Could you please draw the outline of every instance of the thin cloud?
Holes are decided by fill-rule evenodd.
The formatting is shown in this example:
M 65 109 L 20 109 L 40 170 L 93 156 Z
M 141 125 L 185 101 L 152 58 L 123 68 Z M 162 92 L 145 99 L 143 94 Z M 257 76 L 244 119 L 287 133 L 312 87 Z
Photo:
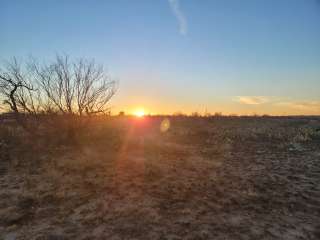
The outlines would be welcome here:
M 233 98 L 233 100 L 241 104 L 247 105 L 258 106 L 264 104 L 265 104 L 275 109 L 282 110 L 286 109 L 288 111 L 294 112 L 297 114 L 320 114 L 320 101 L 318 100 L 292 100 L 287 98 L 272 96 L 238 96 Z
M 278 102 L 277 105 L 280 106 L 288 107 L 294 109 L 305 111 L 319 112 L 320 110 L 320 102 L 318 101 L 307 101 L 291 102 L 287 101 L 289 102 Z
M 180 3 L 179 0 L 168 0 L 172 11 L 176 18 L 177 18 L 179 26 L 179 30 L 180 34 L 185 35 L 187 34 L 188 28 L 187 24 L 187 20 L 185 16 L 180 7 Z
M 240 103 L 250 105 L 256 105 L 263 104 L 269 102 L 269 99 L 267 97 L 263 96 L 238 96 L 235 100 L 239 102 Z

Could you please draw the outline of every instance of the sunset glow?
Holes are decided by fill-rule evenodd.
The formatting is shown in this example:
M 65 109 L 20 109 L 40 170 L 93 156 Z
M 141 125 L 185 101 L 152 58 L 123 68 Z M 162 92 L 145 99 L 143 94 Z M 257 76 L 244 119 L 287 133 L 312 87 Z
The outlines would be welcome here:
M 112 115 L 116 115 L 120 112 L 141 118 L 145 115 L 168 115 L 179 113 L 190 115 L 196 112 L 202 115 L 220 113 L 224 115 L 320 115 L 320 67 L 320 27 L 320 0 L 283 0 L 253 1 L 255 0 L 205 1 L 162 0 L 154 1 L 143 0 L 139 1 L 100 1 L 94 4 L 88 1 L 61 1 L 60 5 L 53 1 L 23 1 L 19 4 L 15 1 L 3 0 L 1 6 L 2 13 L 0 24 L 2 31 L 0 48 L 1 56 L 0 64 L 14 56 L 27 58 L 28 54 L 47 62 L 57 54 L 65 53 L 77 59 L 83 57 L 101 63 L 110 75 L 110 80 L 117 82 L 117 92 L 108 104 Z M 66 18 L 57 20 L 57 13 L 62 9 L 71 14 Z M 41 32 L 41 36 L 34 39 L 34 31 Z M 44 18 L 37 15 L 45 9 Z M 4 111 L 0 100 L 0 113 Z M 105 14 L 106 10 L 116 14 Z M 84 19 L 82 13 L 87 13 Z
M 29 239 L 137 239 L 141 240 L 158 239 L 320 239 L 320 16 L 320 0 L 135 0 L 104 0 L 96 1 L 80 0 L 32 1 L 0 0 L 0 197 L 0 240 Z
M 145 116 L 145 111 L 142 109 L 137 109 L 134 113 L 135 116 L 141 118 L 144 116 Z

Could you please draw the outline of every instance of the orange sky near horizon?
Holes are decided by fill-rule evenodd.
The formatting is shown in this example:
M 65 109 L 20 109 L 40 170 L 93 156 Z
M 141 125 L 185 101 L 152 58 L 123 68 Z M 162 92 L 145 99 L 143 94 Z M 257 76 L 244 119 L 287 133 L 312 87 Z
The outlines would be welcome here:
M 142 109 L 146 115 L 169 114 L 183 113 L 189 115 L 196 112 L 202 115 L 206 113 L 214 114 L 215 113 L 221 113 L 225 115 L 229 115 L 233 114 L 238 115 L 265 115 L 263 114 L 280 116 L 291 115 L 320 115 L 320 102 L 314 101 L 273 101 L 263 100 L 265 97 L 259 97 L 238 97 L 232 98 L 228 101 L 221 99 L 209 104 L 200 103 L 198 104 L 180 104 L 176 102 L 171 103 L 154 101 L 151 99 L 138 101 L 130 101 L 130 103 L 126 103 L 126 101 L 121 101 L 117 99 L 110 104 L 112 106 L 111 111 L 113 115 L 117 115 L 120 111 L 124 111 L 127 114 L 133 114 Z
M 1 4 L 1 22 L 0 65 L 14 56 L 23 61 L 30 56 L 44 63 L 54 58 L 56 54 L 67 54 L 74 60 L 83 58 L 89 60 L 94 59 L 97 64 L 102 65 L 109 78 L 119 83 L 118 91 L 109 103 L 112 113 L 116 115 L 121 111 L 132 114 L 142 107 L 146 114 L 172 114 L 178 112 L 189 114 L 196 111 L 200 114 L 220 112 L 224 114 L 251 115 L 320 115 L 320 5 L 318 0 L 288 0 L 284 1 L 274 0 L 258 1 L 250 0 L 210 1 L 157 0 L 121 1 L 55 1 L 13 1 L 3 0 Z M 57 17 L 57 13 L 66 13 L 64 17 Z M 3 104 L 0 98 L 0 111 Z

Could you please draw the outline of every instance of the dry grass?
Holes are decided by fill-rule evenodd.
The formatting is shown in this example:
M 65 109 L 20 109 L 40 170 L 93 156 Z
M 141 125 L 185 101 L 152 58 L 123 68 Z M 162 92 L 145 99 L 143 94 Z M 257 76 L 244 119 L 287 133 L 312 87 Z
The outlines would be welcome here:
M 0 239 L 164 239 L 318 239 L 320 235 L 320 149 L 319 118 L 199 118 L 170 117 L 171 126 L 168 132 L 161 132 L 159 127 L 163 117 L 139 119 L 120 117 L 94 119 L 87 128 L 79 130 L 71 144 L 66 139 L 63 132 L 45 129 L 33 140 L 14 126 L 2 125 L 0 129 L 1 138 L 0 149 Z

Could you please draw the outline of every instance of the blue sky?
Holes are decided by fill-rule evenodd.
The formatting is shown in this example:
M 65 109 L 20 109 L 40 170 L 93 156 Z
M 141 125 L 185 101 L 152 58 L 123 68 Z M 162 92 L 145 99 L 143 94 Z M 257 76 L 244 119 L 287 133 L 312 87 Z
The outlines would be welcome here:
M 65 53 L 75 58 L 81 57 L 92 58 L 105 65 L 114 78 L 119 80 L 119 91 L 111 103 L 114 112 L 124 110 L 129 112 L 141 107 L 152 113 L 164 113 L 202 111 L 247 114 L 257 113 L 280 114 L 320 114 L 320 1 L 315 0 L 147 0 L 61 1 L 57 0 L 45 1 L 8 1 L 0 0 L 0 59 L 4 60 L 14 56 L 21 58 L 31 54 L 40 59 L 50 59 L 57 53 Z

